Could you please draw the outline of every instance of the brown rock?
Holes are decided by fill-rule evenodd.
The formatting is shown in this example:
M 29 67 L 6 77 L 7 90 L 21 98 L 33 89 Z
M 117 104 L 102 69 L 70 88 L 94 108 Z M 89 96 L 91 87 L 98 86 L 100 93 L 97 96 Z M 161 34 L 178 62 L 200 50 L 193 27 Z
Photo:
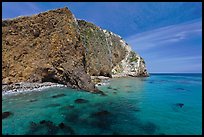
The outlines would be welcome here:
M 2 38 L 3 42 L 2 47 L 3 60 L 2 65 L 2 81 L 5 83 L 13 83 L 25 81 L 30 82 L 53 82 L 60 83 L 68 85 L 73 88 L 83 89 L 90 91 L 98 91 L 94 85 L 91 81 L 90 76 L 86 74 L 84 66 L 82 62 L 85 57 L 85 49 L 82 42 L 80 40 L 80 35 L 78 30 L 78 26 L 76 20 L 70 11 L 66 8 L 62 8 L 60 9 L 52 10 L 32 16 L 28 17 L 22 17 L 10 20 L 6 20 L 2 21 Z M 12 34 L 15 32 L 15 35 Z

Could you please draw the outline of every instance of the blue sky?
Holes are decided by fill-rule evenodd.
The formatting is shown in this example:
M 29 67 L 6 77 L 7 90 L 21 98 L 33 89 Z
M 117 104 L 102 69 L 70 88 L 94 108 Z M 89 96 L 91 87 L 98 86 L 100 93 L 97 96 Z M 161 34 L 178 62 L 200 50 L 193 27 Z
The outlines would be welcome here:
M 102 2 L 29 2 L 7 3 L 3 2 L 2 7 L 2 13 L 3 19 L 12 18 L 20 16 L 30 15 L 49 10 L 67 6 L 77 18 L 84 19 L 97 25 L 105 29 L 107 29 L 121 36 L 130 44 L 133 49 L 145 59 L 148 71 L 151 72 L 180 72 L 184 73 L 189 72 L 202 72 L 202 2 L 126 2 L 108 2 L 110 3 Z

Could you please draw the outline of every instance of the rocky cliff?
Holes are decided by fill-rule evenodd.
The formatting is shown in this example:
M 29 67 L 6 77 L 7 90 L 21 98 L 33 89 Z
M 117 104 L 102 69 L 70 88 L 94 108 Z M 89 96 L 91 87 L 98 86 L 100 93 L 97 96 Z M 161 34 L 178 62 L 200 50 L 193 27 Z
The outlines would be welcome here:
M 97 76 L 101 75 L 102 76 L 115 77 L 136 76 L 148 76 L 148 74 L 146 68 L 144 59 L 141 57 L 131 49 L 130 45 L 129 45 L 118 35 L 111 32 L 107 30 L 102 29 L 99 27 L 91 23 L 87 22 L 83 20 L 78 20 L 79 27 L 80 29 L 80 33 L 82 40 L 83 43 L 86 49 L 85 56 L 86 61 L 85 65 L 87 73 L 92 76 Z
M 73 88 L 81 89 L 95 92 L 98 91 L 94 84 L 91 81 L 90 76 L 97 76 L 99 75 L 111 77 L 120 76 L 147 76 L 147 73 L 144 60 L 137 54 L 131 50 L 130 46 L 119 36 L 109 31 L 101 29 L 100 27 L 82 20 L 77 20 L 71 12 L 66 8 L 60 8 L 62 9 L 52 10 L 28 17 L 19 17 L 15 19 L 7 20 L 2 20 L 2 82 L 7 84 L 21 82 L 54 82 L 68 85 Z

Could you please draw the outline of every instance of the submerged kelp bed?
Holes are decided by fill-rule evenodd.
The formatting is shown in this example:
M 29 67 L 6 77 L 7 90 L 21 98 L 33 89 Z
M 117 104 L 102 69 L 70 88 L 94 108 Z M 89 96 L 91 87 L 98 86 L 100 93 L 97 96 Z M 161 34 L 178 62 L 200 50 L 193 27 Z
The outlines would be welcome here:
M 117 134 L 188 134 L 201 134 L 202 126 L 202 115 L 201 111 L 202 103 L 202 79 L 201 75 L 152 75 L 147 78 L 123 78 L 113 79 L 110 81 L 110 85 L 100 87 L 108 96 L 103 96 L 99 94 L 94 94 L 87 92 L 74 90 L 61 87 L 46 89 L 41 92 L 35 92 L 10 96 L 3 96 L 2 103 L 2 134 L 13 134 L 17 135 L 22 134 L 68 134 Z

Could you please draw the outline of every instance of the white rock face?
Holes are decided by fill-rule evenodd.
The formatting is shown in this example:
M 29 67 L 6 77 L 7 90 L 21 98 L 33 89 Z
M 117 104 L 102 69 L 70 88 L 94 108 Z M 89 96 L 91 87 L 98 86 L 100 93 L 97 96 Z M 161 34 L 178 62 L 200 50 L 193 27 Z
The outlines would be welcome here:
M 149 75 L 146 68 L 144 60 L 138 55 L 140 54 L 138 54 L 133 51 L 132 50 L 130 46 L 126 44 L 126 42 L 125 41 L 121 39 L 120 41 L 123 46 L 124 46 L 127 51 L 127 53 L 126 57 L 113 68 L 112 71 L 113 74 L 112 77 L 122 77 L 131 76 L 135 77 L 142 76 L 149 76 Z

